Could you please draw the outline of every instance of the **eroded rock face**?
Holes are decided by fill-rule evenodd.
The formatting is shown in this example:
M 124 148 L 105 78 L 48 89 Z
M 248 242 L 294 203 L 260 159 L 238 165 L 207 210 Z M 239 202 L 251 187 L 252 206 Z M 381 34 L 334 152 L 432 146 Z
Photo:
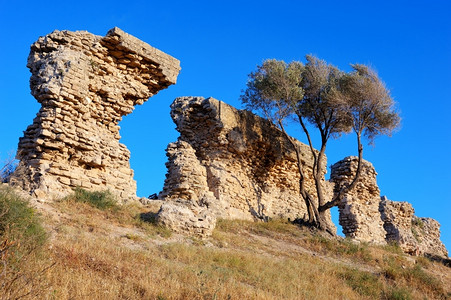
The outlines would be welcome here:
M 299 176 L 296 165 L 296 159 L 294 151 L 282 132 L 268 121 L 247 111 L 241 111 L 213 98 L 191 97 L 182 97 L 176 99 L 171 106 L 171 115 L 180 133 L 179 140 L 167 147 L 168 167 L 164 188 L 159 197 L 169 203 L 176 202 L 192 203 L 193 207 L 205 207 L 209 214 L 217 218 L 265 220 L 269 218 L 303 218 L 307 213 L 305 205 L 299 195 Z M 307 177 L 307 189 L 314 195 L 315 191 L 311 168 L 312 160 L 309 147 L 299 142 Z M 323 182 L 327 189 L 329 184 Z
M 380 196 L 380 191 L 376 181 L 376 172 L 371 163 L 363 160 L 361 177 L 356 187 L 344 196 L 339 206 L 339 220 L 345 235 L 356 240 L 380 244 L 388 242 L 396 242 L 404 252 L 416 255 L 430 255 L 444 257 L 448 255 L 446 248 L 440 240 L 440 225 L 436 220 L 429 218 L 419 218 L 414 215 L 414 209 L 410 203 L 392 201 Z M 335 183 L 334 193 L 338 193 L 341 187 L 350 184 L 357 169 L 357 157 L 348 157 L 331 166 L 331 181 Z
M 112 28 L 104 38 L 84 31 L 55 31 L 32 44 L 27 66 L 32 74 L 30 81 L 31 93 L 41 105 L 40 111 L 19 142 L 17 157 L 21 161 L 10 183 L 40 197 L 59 196 L 69 193 L 73 187 L 79 186 L 91 190 L 100 190 L 109 189 L 123 199 L 130 199 L 136 197 L 136 185 L 129 164 L 130 153 L 125 146 L 119 142 L 120 137 L 118 124 L 124 115 L 131 113 L 136 105 L 142 104 L 159 91 L 175 83 L 180 68 L 178 60 L 154 48 L 117 28 Z

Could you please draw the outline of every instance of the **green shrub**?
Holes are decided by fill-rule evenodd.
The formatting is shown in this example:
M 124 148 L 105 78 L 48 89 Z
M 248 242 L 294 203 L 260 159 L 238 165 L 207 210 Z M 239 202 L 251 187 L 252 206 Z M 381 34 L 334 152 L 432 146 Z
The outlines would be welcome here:
M 172 235 L 172 231 L 168 228 L 167 227 L 157 223 L 156 217 L 157 213 L 153 212 L 144 212 L 146 213 L 141 213 L 137 215 L 133 218 L 134 220 L 135 226 L 139 227 L 145 230 L 148 235 L 151 236 L 158 235 L 164 238 L 168 238 Z
M 40 298 L 40 296 L 46 287 L 43 275 L 52 265 L 45 263 L 42 265 L 44 253 L 43 249 L 47 236 L 40 219 L 26 201 L 21 198 L 8 187 L 0 186 L 0 299 L 16 299 L 27 297 L 34 299 Z
M 419 235 L 416 229 L 414 228 L 416 227 L 411 227 L 411 230 L 412 234 L 417 242 L 421 242 L 420 237 L 419 239 Z
M 421 218 L 415 217 L 411 220 L 413 221 L 411 222 L 413 226 L 416 226 L 422 229 L 424 229 L 424 224 Z
M 0 237 L 12 241 L 24 244 L 24 240 L 31 247 L 37 247 L 42 245 L 46 239 L 46 234 L 44 229 L 41 224 L 41 221 L 34 211 L 34 209 L 29 206 L 28 202 L 22 199 L 9 188 L 7 187 L 0 187 Z
M 109 190 L 103 191 L 88 191 L 78 187 L 74 189 L 74 193 L 66 197 L 65 200 L 86 203 L 101 210 L 114 209 L 118 207 L 117 202 L 113 194 Z

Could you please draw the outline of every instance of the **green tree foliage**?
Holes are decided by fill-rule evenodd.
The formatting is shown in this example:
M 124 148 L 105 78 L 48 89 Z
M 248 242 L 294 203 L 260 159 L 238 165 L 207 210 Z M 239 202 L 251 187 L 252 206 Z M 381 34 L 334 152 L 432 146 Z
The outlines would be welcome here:
M 298 159 L 298 168 L 301 176 L 300 183 L 300 194 L 306 203 L 309 214 L 309 222 L 313 223 L 323 229 L 328 230 L 325 225 L 325 211 L 338 204 L 342 195 L 354 187 L 360 175 L 363 148 L 361 143 L 362 133 L 372 144 L 375 137 L 382 134 L 390 134 L 399 124 L 400 119 L 394 108 L 394 102 L 384 84 L 372 69 L 364 65 L 354 64 L 352 72 L 346 73 L 322 60 L 307 54 L 305 66 L 300 62 L 287 63 L 273 59 L 264 61 L 255 72 L 250 73 L 246 89 L 241 96 L 241 100 L 247 109 L 260 112 L 274 123 L 279 126 L 295 149 Z M 324 180 L 323 165 L 327 143 L 331 137 L 335 138 L 352 130 L 356 133 L 358 142 L 359 166 L 354 179 L 350 185 L 346 187 L 333 199 L 326 199 L 322 184 Z M 314 161 L 312 168 L 318 202 L 315 207 L 311 196 L 304 188 L 304 173 L 298 148 L 291 137 L 285 132 L 284 121 L 289 117 L 294 117 L 299 123 L 308 140 Z M 307 122 L 316 128 L 320 136 L 321 144 L 318 151 L 314 149 Z
M 247 88 L 241 98 L 242 103 L 250 110 L 261 112 L 267 118 L 277 125 L 284 121 L 287 117 L 293 113 L 293 104 L 303 97 L 303 91 L 301 84 L 303 68 L 303 64 L 299 62 L 292 62 L 287 64 L 283 61 L 273 60 L 267 60 L 260 66 L 258 66 L 256 71 L 249 74 L 249 79 L 247 83 Z
M 304 93 L 304 97 L 296 103 L 295 109 L 295 113 L 306 136 L 314 159 L 313 172 L 318 201 L 318 208 L 322 207 L 327 201 L 323 187 L 324 174 L 322 173 L 327 143 L 331 137 L 336 137 L 351 130 L 350 123 L 339 99 L 339 83 L 343 73 L 335 67 L 322 60 L 308 54 L 306 57 L 307 62 L 303 73 L 301 82 Z M 314 149 L 310 135 L 305 124 L 306 121 L 316 127 L 320 135 L 321 145 L 318 153 Z M 317 222 L 320 226 L 324 227 L 324 211 L 320 210 L 315 216 L 316 220 L 308 220 L 311 222 Z
M 304 119 L 317 128 L 321 136 L 323 143 L 331 137 L 340 135 L 344 132 L 349 132 L 351 128 L 344 112 L 341 104 L 337 99 L 339 88 L 339 83 L 344 73 L 335 67 L 322 60 L 307 54 L 305 69 L 302 75 L 302 87 L 304 91 L 304 97 L 297 104 L 297 108 L 296 113 L 300 118 Z
M 360 176 L 363 153 L 362 136 L 366 138 L 370 144 L 374 144 L 375 137 L 382 135 L 390 135 L 400 126 L 400 118 L 395 109 L 395 103 L 384 83 L 378 76 L 376 72 L 368 66 L 360 64 L 352 64 L 353 71 L 340 77 L 339 83 L 340 87 L 336 94 L 336 98 L 347 118 L 346 122 L 350 124 L 357 137 L 358 159 L 358 166 L 356 174 L 353 180 L 349 186 L 344 186 L 338 195 L 331 201 L 320 207 L 320 211 L 324 211 L 338 204 L 342 195 L 353 188 L 356 184 Z
M 352 64 L 354 71 L 345 75 L 341 79 L 342 95 L 347 112 L 352 122 L 352 126 L 357 135 L 361 135 L 363 133 L 370 143 L 373 143 L 375 137 L 379 135 L 391 135 L 394 130 L 399 126 L 400 118 L 394 109 L 395 104 L 388 90 L 383 82 L 379 78 L 376 72 L 367 66 L 359 64 Z

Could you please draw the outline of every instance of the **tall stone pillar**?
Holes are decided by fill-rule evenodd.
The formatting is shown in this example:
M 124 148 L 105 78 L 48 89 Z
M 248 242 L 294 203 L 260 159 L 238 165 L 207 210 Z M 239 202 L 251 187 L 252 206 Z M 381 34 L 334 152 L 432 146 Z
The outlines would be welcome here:
M 345 236 L 359 241 L 368 242 L 379 244 L 384 244 L 386 235 L 379 210 L 380 198 L 380 191 L 376 181 L 376 177 L 377 173 L 371 163 L 367 161 L 362 161 L 362 165 L 360 178 L 355 187 L 349 192 L 344 195 L 339 205 L 339 222 L 343 229 Z M 331 166 L 331 172 L 330 181 L 336 184 L 334 190 L 335 196 L 343 188 L 350 185 L 354 178 L 357 169 L 358 161 L 357 157 L 349 156 Z
M 20 163 L 11 180 L 11 184 L 18 186 L 40 198 L 65 195 L 75 187 L 80 187 L 90 190 L 109 190 L 124 200 L 136 197 L 136 185 L 129 163 L 130 153 L 124 144 L 120 144 L 119 125 L 122 117 L 132 112 L 135 105 L 143 104 L 149 98 L 175 82 L 180 69 L 178 60 L 158 50 L 117 28 L 113 28 L 103 37 L 94 35 L 85 31 L 55 31 L 39 39 L 32 45 L 27 66 L 32 74 L 30 81 L 31 93 L 41 105 L 36 117 L 19 141 L 17 157 Z

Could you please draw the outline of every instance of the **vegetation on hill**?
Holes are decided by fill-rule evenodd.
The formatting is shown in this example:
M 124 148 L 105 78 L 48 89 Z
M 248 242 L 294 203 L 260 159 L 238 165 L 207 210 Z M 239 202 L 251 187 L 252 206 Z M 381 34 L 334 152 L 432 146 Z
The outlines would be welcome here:
M 17 299 L 25 297 L 34 298 L 45 288 L 45 280 L 42 275 L 50 265 L 46 265 L 42 260 L 44 248 L 46 242 L 47 236 L 40 219 L 26 201 L 17 195 L 9 188 L 0 184 L 0 299 Z
M 10 190 L 1 188 L 2 207 L 18 202 L 25 212 L 19 213 L 26 218 L 2 218 L 2 228 L 8 228 L 8 233 L 3 229 L 1 239 L 8 242 L 19 239 L 12 237 L 13 227 L 21 228 L 37 237 L 43 237 L 42 221 L 51 238 L 25 239 L 28 234 L 20 234 L 20 247 L 35 249 L 15 271 L 34 275 L 33 282 L 39 282 L 40 288 L 24 298 L 55 299 L 425 299 L 445 299 L 451 297 L 451 273 L 450 268 L 424 258 L 406 256 L 394 245 L 379 247 L 353 243 L 345 239 L 331 239 L 320 232 L 314 231 L 280 220 L 260 222 L 220 220 L 211 238 L 203 240 L 172 234 L 155 224 L 153 217 L 159 208 L 157 200 L 154 205 L 143 206 L 132 204 L 99 209 L 89 201 L 78 201 L 76 193 L 71 197 L 51 203 L 35 203 L 44 214 L 44 218 L 38 218 L 31 208 Z M 102 198 L 108 194 L 91 194 L 84 191 L 82 198 Z M 0 264 L 0 283 L 4 283 L 4 267 Z M 6 258 L 16 257 L 10 250 Z M 15 299 L 0 293 L 4 299 Z

